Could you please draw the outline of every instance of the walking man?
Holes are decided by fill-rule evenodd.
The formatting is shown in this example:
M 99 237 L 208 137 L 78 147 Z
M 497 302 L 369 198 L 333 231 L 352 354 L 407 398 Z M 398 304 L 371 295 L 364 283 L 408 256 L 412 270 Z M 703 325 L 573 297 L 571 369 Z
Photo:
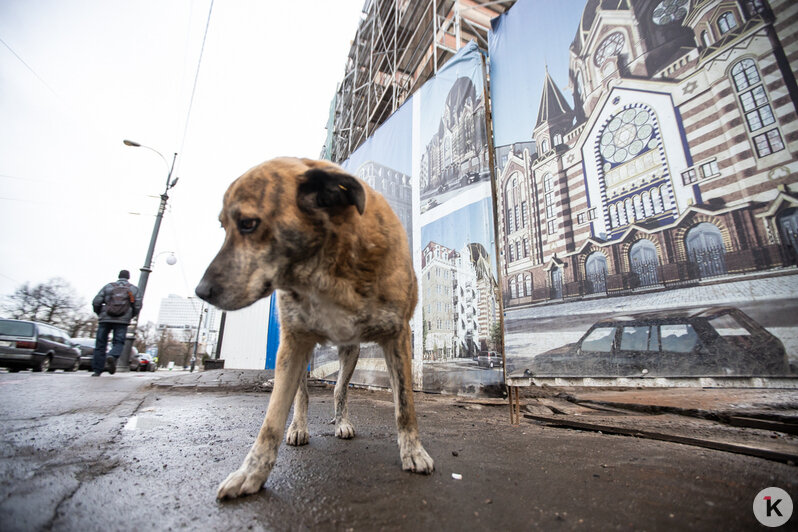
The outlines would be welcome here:
M 118 281 L 106 284 L 93 299 L 93 310 L 99 316 L 99 321 L 92 364 L 93 376 L 98 377 L 105 368 L 106 360 L 106 352 L 109 333 L 113 333 L 112 349 L 108 352 L 109 359 L 110 373 L 114 373 L 116 368 L 116 362 L 123 350 L 128 325 L 133 317 L 138 315 L 141 308 L 141 299 L 138 288 L 129 282 L 130 274 L 128 270 L 120 270 Z

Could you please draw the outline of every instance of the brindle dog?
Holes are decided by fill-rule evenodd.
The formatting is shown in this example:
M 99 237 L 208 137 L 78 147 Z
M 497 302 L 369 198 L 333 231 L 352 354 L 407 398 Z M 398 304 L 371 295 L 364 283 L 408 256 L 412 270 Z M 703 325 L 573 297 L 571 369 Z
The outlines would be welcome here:
M 273 390 L 263 425 L 242 466 L 220 484 L 217 495 L 220 500 L 259 492 L 273 467 L 293 397 L 295 414 L 285 437 L 288 445 L 308 444 L 306 368 L 316 344 L 329 342 L 338 346 L 340 369 L 334 392 L 336 437 L 349 440 L 355 433 L 347 414 L 346 391 L 357 362 L 361 342 L 375 342 L 382 346 L 393 392 L 402 469 L 428 474 L 434 469 L 433 461 L 420 442 L 413 400 L 411 366 L 412 350 L 409 322 L 417 302 L 417 285 L 405 230 L 384 198 L 363 182 L 332 163 L 305 159 L 282 158 L 268 161 L 252 169 L 232 183 L 225 194 L 220 220 L 226 234 L 224 242 L 196 289 L 197 296 L 225 311 L 243 308 L 275 291 L 278 303 L 281 330 Z

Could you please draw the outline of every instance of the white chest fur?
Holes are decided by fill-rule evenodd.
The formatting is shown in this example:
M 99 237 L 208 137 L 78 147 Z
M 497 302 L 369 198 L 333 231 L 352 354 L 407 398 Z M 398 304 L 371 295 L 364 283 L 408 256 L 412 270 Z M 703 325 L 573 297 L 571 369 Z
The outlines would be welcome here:
M 358 313 L 351 312 L 331 302 L 321 301 L 315 298 L 309 297 L 299 301 L 291 300 L 282 308 L 287 315 L 281 317 L 281 321 L 286 322 L 290 326 L 316 334 L 337 345 L 343 345 L 359 343 L 363 332 L 363 316 Z

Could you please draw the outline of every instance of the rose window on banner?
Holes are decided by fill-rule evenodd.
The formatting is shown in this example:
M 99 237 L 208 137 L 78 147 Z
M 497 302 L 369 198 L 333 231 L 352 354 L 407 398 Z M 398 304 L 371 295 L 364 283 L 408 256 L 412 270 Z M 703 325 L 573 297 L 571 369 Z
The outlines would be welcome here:
M 653 22 L 658 25 L 664 25 L 683 20 L 687 14 L 688 10 L 688 0 L 662 0 L 654 10 L 652 16 Z
M 615 32 L 604 39 L 599 45 L 594 55 L 594 62 L 596 66 L 600 67 L 608 58 L 619 54 L 623 49 L 625 41 L 624 35 L 619 32 Z
M 638 108 L 630 108 L 613 117 L 608 124 L 600 140 L 600 153 L 604 161 L 604 171 L 609 172 L 613 166 L 627 162 L 642 154 L 644 151 L 651 150 L 657 147 L 658 141 L 655 135 L 654 118 L 646 109 Z

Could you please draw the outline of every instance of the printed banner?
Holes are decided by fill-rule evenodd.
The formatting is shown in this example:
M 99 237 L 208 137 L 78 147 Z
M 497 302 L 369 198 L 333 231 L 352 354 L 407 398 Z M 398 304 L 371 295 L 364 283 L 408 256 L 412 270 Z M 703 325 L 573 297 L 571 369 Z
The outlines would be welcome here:
M 797 57 L 787 22 L 780 17 L 789 1 L 722 2 L 561 0 L 553 10 L 543 0 L 521 0 L 493 22 L 490 43 L 500 257 L 508 371 L 535 376 L 615 377 L 744 376 L 787 375 L 798 358 L 798 276 L 795 269 L 798 220 L 796 107 L 795 66 L 787 57 Z M 783 35 L 791 50 L 783 50 L 774 35 Z
M 482 54 L 474 43 L 469 43 L 453 58 L 344 162 L 343 166 L 385 196 L 406 228 L 419 283 L 419 303 L 412 323 L 414 352 L 414 380 L 416 388 L 434 392 L 478 393 L 503 383 L 503 360 L 500 352 L 499 297 L 495 249 L 485 94 L 485 72 Z M 381 349 L 374 344 L 364 344 L 352 383 L 389 387 L 388 377 Z M 320 346 L 316 352 L 310 367 L 314 378 L 337 379 L 338 360 L 335 346 Z

